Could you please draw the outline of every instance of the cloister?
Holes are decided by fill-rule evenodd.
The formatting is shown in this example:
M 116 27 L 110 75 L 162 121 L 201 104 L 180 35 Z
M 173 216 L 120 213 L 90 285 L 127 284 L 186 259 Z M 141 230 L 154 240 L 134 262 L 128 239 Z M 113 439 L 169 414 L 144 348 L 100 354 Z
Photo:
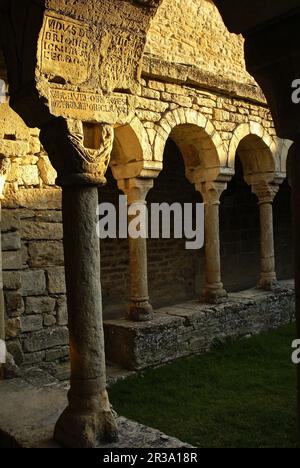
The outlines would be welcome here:
M 298 168 L 297 149 L 300 131 L 292 118 L 297 112 L 291 102 L 278 97 L 282 79 L 287 90 L 290 76 L 299 68 L 287 73 L 284 60 L 280 75 L 264 69 L 273 35 L 270 31 L 266 44 L 254 32 L 256 23 L 242 27 L 244 15 L 233 26 L 224 1 L 191 1 L 194 16 L 185 18 L 188 37 L 182 57 L 181 46 L 175 51 L 176 37 L 166 1 L 96 1 L 25 0 L 21 6 L 14 1 L 0 1 L 0 16 L 3 23 L 1 77 L 8 85 L 9 100 L 0 105 L 0 140 L 2 203 L 3 261 L 2 271 L 4 287 L 0 299 L 0 338 L 6 340 L 8 352 L 19 366 L 48 366 L 51 370 L 70 354 L 71 374 L 68 406 L 57 422 L 54 437 L 61 445 L 69 447 L 93 447 L 102 439 L 113 441 L 117 436 L 117 427 L 106 390 L 105 333 L 107 348 L 114 339 L 120 349 L 106 352 L 110 359 L 117 353 L 117 362 L 122 361 L 122 347 L 128 351 L 127 341 L 122 342 L 120 327 L 134 327 L 142 333 L 161 323 L 156 313 L 157 309 L 192 300 L 208 306 L 229 304 L 228 294 L 254 287 L 261 291 L 284 294 L 279 281 L 292 278 L 290 199 L 291 185 L 294 191 L 294 216 L 299 204 L 297 185 Z M 119 193 L 127 194 L 128 206 L 138 203 L 150 204 L 154 201 L 203 202 L 205 206 L 205 253 L 188 254 L 173 238 L 163 244 L 142 238 L 99 242 L 96 230 L 98 201 L 116 201 Z M 203 44 L 193 43 L 197 34 L 194 19 L 202 15 L 206 22 L 203 28 Z M 218 27 L 220 32 L 220 52 L 214 53 L 207 44 Z M 201 62 L 211 62 L 211 70 L 202 69 L 196 60 L 202 46 L 205 51 Z M 179 30 L 182 26 L 182 3 L 177 1 L 175 15 Z M 243 60 L 244 41 L 247 65 L 261 87 L 247 74 Z M 229 34 L 214 3 L 219 7 L 225 22 L 234 33 L 242 33 L 245 37 Z M 171 50 L 169 41 L 174 40 L 174 59 L 166 59 Z M 165 314 L 163 328 L 174 327 Z M 262 29 L 269 18 L 262 12 Z M 256 54 L 257 44 L 268 53 Z M 184 55 L 194 58 L 185 63 Z M 294 230 L 299 234 L 297 217 Z M 283 13 L 274 8 L 275 16 Z

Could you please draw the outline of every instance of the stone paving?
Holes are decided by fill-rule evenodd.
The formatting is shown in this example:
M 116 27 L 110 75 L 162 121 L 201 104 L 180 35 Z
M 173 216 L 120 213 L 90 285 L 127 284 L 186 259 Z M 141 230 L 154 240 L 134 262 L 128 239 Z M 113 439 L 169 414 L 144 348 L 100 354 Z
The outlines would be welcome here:
M 0 448 L 60 448 L 52 439 L 55 423 L 67 403 L 67 386 L 47 380 L 45 372 L 38 376 L 30 383 L 22 379 L 17 379 L 2 381 L 0 385 L 0 398 L 1 402 L 0 413 Z M 156 430 L 118 416 L 119 436 L 119 441 L 113 444 L 103 444 L 98 448 L 173 448 L 190 447 L 189 445 Z

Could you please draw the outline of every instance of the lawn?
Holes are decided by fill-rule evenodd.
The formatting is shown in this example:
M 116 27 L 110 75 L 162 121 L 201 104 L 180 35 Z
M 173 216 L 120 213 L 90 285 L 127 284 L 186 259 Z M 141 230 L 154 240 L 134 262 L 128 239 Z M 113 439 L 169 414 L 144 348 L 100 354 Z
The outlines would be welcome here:
M 110 389 L 110 397 L 115 410 L 122 415 L 165 432 L 197 447 L 210 448 L 296 448 L 296 368 L 291 361 L 291 344 L 295 334 L 294 326 L 290 325 L 277 331 L 219 346 L 211 353 L 178 361 L 162 368 L 147 371 L 142 374 L 118 383 Z

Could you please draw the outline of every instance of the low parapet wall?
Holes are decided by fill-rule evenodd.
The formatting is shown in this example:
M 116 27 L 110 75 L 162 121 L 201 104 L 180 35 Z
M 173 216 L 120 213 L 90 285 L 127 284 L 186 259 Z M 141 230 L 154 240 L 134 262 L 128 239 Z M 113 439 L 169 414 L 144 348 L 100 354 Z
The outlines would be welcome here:
M 153 321 L 145 323 L 135 323 L 125 320 L 117 320 L 105 321 L 106 353 L 108 360 L 130 370 L 140 370 L 192 355 L 208 352 L 218 342 L 230 338 L 237 339 L 277 328 L 294 320 L 294 285 L 292 281 L 280 283 L 278 290 L 272 292 L 268 292 L 252 289 L 238 293 L 230 294 L 227 302 L 219 305 L 207 305 L 194 301 L 158 310 Z

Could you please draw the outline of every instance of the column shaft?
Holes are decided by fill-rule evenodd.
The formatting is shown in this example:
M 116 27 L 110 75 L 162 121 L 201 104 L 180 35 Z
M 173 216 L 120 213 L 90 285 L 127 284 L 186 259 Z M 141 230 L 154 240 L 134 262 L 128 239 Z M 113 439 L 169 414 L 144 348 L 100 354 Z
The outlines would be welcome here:
M 134 238 L 129 235 L 130 278 L 130 301 L 128 309 L 128 319 L 135 321 L 150 321 L 153 317 L 153 310 L 149 300 L 148 277 L 147 241 L 147 239 L 142 237 Z M 153 186 L 153 179 L 144 179 L 132 178 L 134 179 L 119 180 L 118 183 L 120 189 L 127 195 L 129 208 L 136 204 L 137 210 L 146 206 L 146 197 L 149 191 Z M 133 218 L 129 213 L 128 218 L 129 225 Z
M 106 376 L 102 314 L 102 305 L 100 275 L 100 248 L 96 230 L 96 210 L 98 203 L 98 191 L 97 186 L 79 186 L 63 187 L 63 206 L 64 248 L 68 311 L 70 343 L 71 377 L 71 388 L 68 396 L 69 400 L 69 405 L 58 421 L 55 430 L 55 439 L 67 447 L 92 447 L 102 439 L 113 439 L 116 434 L 116 427 L 111 412 L 106 389 Z
M 217 204 L 209 205 L 211 204 L 205 204 L 205 239 L 206 267 L 206 273 L 207 287 L 215 289 L 224 287 L 221 282 L 221 267 L 220 250 L 219 227 L 219 205 Z
M 275 269 L 275 259 L 274 244 L 273 221 L 273 208 L 271 203 L 265 203 L 260 205 L 260 229 L 261 251 L 261 277 L 259 285 L 264 288 L 269 288 L 269 286 L 277 282 L 277 279 Z
M 258 287 L 263 289 L 270 290 L 276 286 L 277 282 L 275 263 L 274 235 L 273 222 L 273 203 L 275 196 L 279 190 L 279 186 L 262 180 L 261 182 L 252 184 L 252 190 L 256 195 L 259 201 L 260 219 L 260 240 L 261 262 L 261 269 L 260 280 L 258 284 Z
M 219 214 L 220 196 L 227 187 L 227 183 L 215 181 L 196 184 L 196 188 L 202 195 L 205 205 L 205 244 L 206 266 L 206 285 L 203 294 L 203 301 L 211 303 L 219 303 L 223 301 L 228 297 L 223 285 L 221 278 L 220 238 L 219 233 Z
M 100 246 L 96 228 L 97 224 L 98 188 L 106 182 L 104 175 L 108 165 L 113 144 L 113 128 L 106 125 L 98 126 L 101 136 L 98 149 L 87 149 L 84 145 L 84 129 L 79 121 L 68 121 L 58 118 L 50 121 L 41 129 L 40 139 L 58 174 L 57 184 L 62 186 L 63 239 L 64 248 L 70 347 L 71 374 L 70 389 L 68 396 L 69 404 L 59 419 L 55 427 L 54 437 L 57 442 L 67 448 L 94 448 L 102 440 L 115 440 L 117 436 L 117 426 L 111 410 L 106 389 L 106 371 L 102 317 L 102 305 L 100 275 Z

